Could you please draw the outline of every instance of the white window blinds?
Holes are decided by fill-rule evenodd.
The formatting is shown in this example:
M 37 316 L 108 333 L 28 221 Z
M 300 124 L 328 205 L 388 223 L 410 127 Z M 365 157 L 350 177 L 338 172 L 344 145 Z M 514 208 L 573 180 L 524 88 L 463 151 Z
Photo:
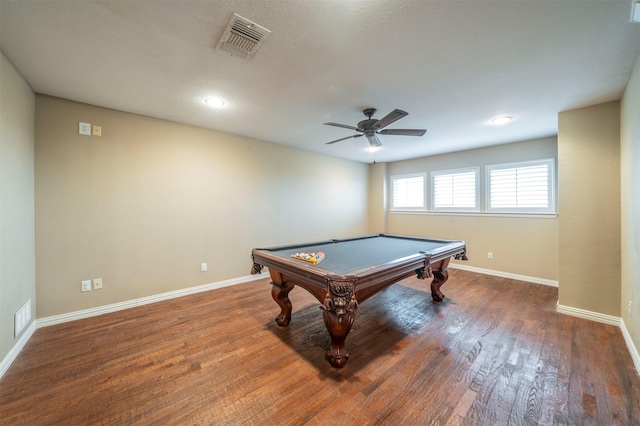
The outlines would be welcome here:
M 554 167 L 554 159 L 521 163 L 487 166 L 487 187 L 488 211 L 532 213 L 555 213 L 554 178 L 555 174 Z
M 432 210 L 457 211 L 478 211 L 478 179 L 479 171 L 477 167 L 471 169 L 453 170 L 432 172 L 431 176 L 432 182 Z
M 391 179 L 392 183 L 392 209 L 405 210 L 425 210 L 425 180 L 426 174 L 414 174 L 412 175 L 393 176 Z

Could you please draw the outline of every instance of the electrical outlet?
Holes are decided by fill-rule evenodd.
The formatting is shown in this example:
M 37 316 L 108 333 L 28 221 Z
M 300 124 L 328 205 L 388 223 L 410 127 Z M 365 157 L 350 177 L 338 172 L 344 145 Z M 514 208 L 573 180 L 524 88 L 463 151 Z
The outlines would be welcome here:
M 82 292 L 92 291 L 91 290 L 91 280 L 83 280 L 82 283 L 82 288 L 81 286 Z
M 488 252 L 487 254 L 487 258 L 489 259 L 493 259 L 493 254 L 492 252 Z
M 95 278 L 97 279 L 93 279 L 93 288 L 96 289 L 102 289 L 103 287 L 102 278 Z
M 201 263 L 201 272 L 206 272 L 207 270 L 207 263 Z
M 628 313 L 631 317 L 632 313 L 632 303 L 633 303 L 630 299 L 628 302 Z

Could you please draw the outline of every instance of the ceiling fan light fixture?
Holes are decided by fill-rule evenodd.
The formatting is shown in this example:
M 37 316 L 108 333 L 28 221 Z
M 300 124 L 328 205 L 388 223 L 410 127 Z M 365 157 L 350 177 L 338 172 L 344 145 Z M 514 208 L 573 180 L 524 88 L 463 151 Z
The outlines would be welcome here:
M 383 148 L 380 146 L 369 146 L 369 147 L 365 149 L 370 152 L 376 152 L 381 150 Z
M 501 117 L 497 117 L 490 120 L 490 124 L 495 125 L 503 125 L 508 123 L 513 120 L 513 117 L 509 116 L 499 116 Z

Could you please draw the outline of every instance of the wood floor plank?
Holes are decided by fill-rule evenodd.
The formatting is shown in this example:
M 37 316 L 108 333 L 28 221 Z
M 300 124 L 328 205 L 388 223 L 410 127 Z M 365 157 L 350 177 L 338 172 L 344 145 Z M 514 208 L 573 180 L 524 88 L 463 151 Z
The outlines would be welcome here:
M 346 344 L 351 356 L 344 369 L 333 369 L 324 358 L 329 341 L 317 300 L 298 287 L 289 294 L 294 307 L 290 326 L 278 327 L 274 320 L 280 310 L 271 297 L 267 279 L 58 325 L 37 330 L 0 382 L 0 425 L 94 424 L 99 425 L 157 424 L 230 425 L 323 425 L 330 424 L 509 425 L 640 425 L 640 381 L 619 328 L 559 314 L 555 310 L 558 292 L 555 288 L 452 269 L 450 279 L 444 287 L 445 303 L 433 303 L 427 281 L 411 278 L 390 287 L 362 304 Z

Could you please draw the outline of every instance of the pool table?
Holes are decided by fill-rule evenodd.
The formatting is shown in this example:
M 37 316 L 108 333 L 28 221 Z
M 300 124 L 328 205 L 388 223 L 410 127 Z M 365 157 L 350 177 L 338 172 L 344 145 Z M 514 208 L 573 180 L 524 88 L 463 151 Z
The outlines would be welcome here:
M 272 296 L 282 310 L 276 320 L 278 326 L 287 326 L 291 319 L 292 306 L 288 294 L 296 285 L 305 289 L 321 303 L 324 323 L 330 336 L 330 347 L 326 356 L 333 367 L 342 368 L 350 357 L 346 350 L 345 341 L 354 321 L 359 304 L 390 285 L 414 274 L 421 279 L 433 276 L 431 291 L 433 301 L 440 302 L 445 298 L 439 288 L 448 280 L 448 265 L 451 257 L 466 260 L 466 247 L 465 242 L 379 234 L 354 238 L 258 249 L 252 249 L 253 268 L 252 274 L 261 273 L 263 267 L 268 267 L 272 282 Z M 325 257 L 317 264 L 293 258 L 293 253 L 322 252 Z

